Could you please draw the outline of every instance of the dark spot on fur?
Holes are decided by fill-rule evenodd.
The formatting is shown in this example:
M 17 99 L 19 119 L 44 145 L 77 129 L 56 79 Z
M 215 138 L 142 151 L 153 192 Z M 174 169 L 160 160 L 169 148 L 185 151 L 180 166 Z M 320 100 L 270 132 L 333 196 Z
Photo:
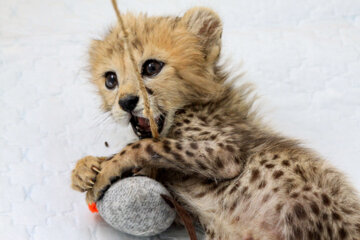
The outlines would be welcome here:
M 283 206 L 283 204 L 282 203 L 278 203 L 275 208 L 277 209 L 275 210 L 279 213 L 280 213 Z
M 237 200 L 237 198 L 232 204 L 229 210 L 232 212 L 236 209 L 238 203 Z
M 307 185 L 306 184 L 303 188 L 304 191 L 310 191 L 311 190 L 311 186 Z
M 190 120 L 186 119 L 184 119 L 183 122 L 187 124 L 191 123 L 190 122 Z
M 214 150 L 212 148 L 206 147 L 205 150 L 210 154 L 212 154 Z
M 294 213 L 300 221 L 301 220 L 306 218 L 306 213 L 304 208 L 300 203 L 296 203 L 294 206 Z
M 293 198 L 297 198 L 299 195 L 299 193 L 295 192 L 289 195 L 291 196 L 289 197 Z
M 229 193 L 230 195 L 234 193 L 238 188 L 238 186 L 236 185 L 234 186 L 233 186 Z
M 150 144 L 146 146 L 145 151 L 150 155 L 154 155 L 155 153 L 155 152 Z
M 312 208 L 312 212 L 316 215 L 319 215 L 320 214 L 320 210 L 317 204 L 315 203 L 317 202 L 312 201 L 310 204 L 311 210 Z
M 317 232 L 313 231 L 308 231 L 308 239 L 315 240 L 321 240 L 321 238 L 319 234 Z
M 323 203 L 325 206 L 329 206 L 331 202 L 330 198 L 324 193 L 321 194 L 321 195 Z
M 339 229 L 339 235 L 341 239 L 345 239 L 346 238 L 348 234 L 346 230 L 342 227 L 342 228 Z
M 205 132 L 202 132 L 198 135 L 200 136 L 209 135 L 211 133 L 207 131 L 203 131 Z
M 179 127 L 183 126 L 183 123 L 179 122 L 178 121 L 175 125 Z
M 183 162 L 184 160 L 182 156 L 178 153 L 174 152 L 171 153 L 171 154 L 174 158 L 175 160 Z
M 282 163 L 283 166 L 290 166 L 290 162 L 287 160 L 283 160 Z
M 166 153 L 167 153 L 171 152 L 171 147 L 169 145 L 165 144 L 163 144 L 163 148 Z
M 175 145 L 175 146 L 178 150 L 182 150 L 182 146 L 178 141 Z
M 341 216 L 336 212 L 332 212 L 332 217 L 334 221 L 338 221 L 341 220 Z
M 198 117 L 201 121 L 206 122 L 207 118 L 204 116 L 198 116 Z
M 126 150 L 124 150 L 120 152 L 120 156 L 124 155 L 126 152 Z
M 155 143 L 160 142 L 160 139 L 156 138 L 152 138 L 152 141 Z
M 178 137 L 181 136 L 182 132 L 180 129 L 176 129 L 178 130 L 174 131 L 174 135 Z
M 260 171 L 257 169 L 253 169 L 251 173 L 250 182 L 251 183 L 258 179 L 260 174 Z
M 303 237 L 303 233 L 301 229 L 302 228 L 296 227 L 294 227 L 293 230 L 293 238 L 291 239 L 302 239 Z
M 131 149 L 132 147 L 132 149 L 136 149 L 140 148 L 141 144 L 139 143 L 132 145 Z
M 217 135 L 211 135 L 210 138 L 211 140 L 215 140 L 217 137 Z
M 176 111 L 175 114 L 177 115 L 184 114 L 186 111 L 184 109 L 180 109 Z
M 268 162 L 266 161 L 268 160 L 264 159 L 260 161 L 260 165 L 264 165 L 264 164 Z
M 275 171 L 274 170 L 273 177 L 274 179 L 278 179 L 279 178 L 284 174 L 283 171 L 279 170 Z
M 246 194 L 248 190 L 248 187 L 246 186 L 244 187 L 243 188 L 241 192 L 241 194 Z
M 189 113 L 187 116 L 191 118 L 195 116 L 194 115 L 193 113 Z
M 258 188 L 259 189 L 263 189 L 266 185 L 267 184 L 265 180 L 262 180 L 259 185 Z
M 192 142 L 191 144 L 190 142 L 190 147 L 193 149 L 198 149 L 198 144 L 194 142 Z
M 327 221 L 328 219 L 328 214 L 324 213 L 322 217 L 324 221 Z
M 166 139 L 162 141 L 164 145 L 170 145 L 172 143 L 168 140 Z
M 279 191 L 279 189 L 280 188 L 276 187 L 272 189 L 274 193 L 275 193 Z
M 266 164 L 265 167 L 270 169 L 274 167 L 274 164 Z
M 221 148 L 225 147 L 224 146 L 224 145 L 225 144 L 221 143 L 216 144 Z
M 275 160 L 279 158 L 278 154 L 276 154 L 273 156 L 273 160 Z
M 109 145 L 107 141 L 104 142 L 106 143 L 104 143 L 106 147 L 109 147 Z
M 232 153 L 236 150 L 230 145 L 226 145 L 226 150 Z
M 193 157 L 194 155 L 195 154 L 189 151 L 187 151 L 185 152 L 187 156 Z
M 220 158 L 218 156 L 215 160 L 216 166 L 221 169 L 225 167 L 224 166 Z

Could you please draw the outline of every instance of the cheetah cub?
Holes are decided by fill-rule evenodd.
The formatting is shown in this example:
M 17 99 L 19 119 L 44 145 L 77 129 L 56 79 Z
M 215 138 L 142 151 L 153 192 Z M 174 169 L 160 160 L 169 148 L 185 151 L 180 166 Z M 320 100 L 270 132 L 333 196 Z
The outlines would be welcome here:
M 130 169 L 137 168 L 147 169 L 152 168 L 158 169 L 158 179 L 204 228 L 207 239 L 279 240 L 302 239 L 316 240 L 339 239 L 360 240 L 360 202 L 355 190 L 345 179 L 342 173 L 332 167 L 315 153 L 293 140 L 272 131 L 260 121 L 252 110 L 252 100 L 248 101 L 251 90 L 247 85 L 237 88 L 227 81 L 228 75 L 221 67 L 218 61 L 221 50 L 222 23 L 217 14 L 208 8 L 192 8 L 181 17 L 152 17 L 129 14 L 123 16 L 138 69 L 133 69 L 128 52 L 124 47 L 124 38 L 120 26 L 116 26 L 101 40 L 94 40 L 89 50 L 92 80 L 96 85 L 102 98 L 104 111 L 110 111 L 115 120 L 128 120 L 139 140 L 126 146 L 122 151 L 109 158 L 88 156 L 79 160 L 72 174 L 72 187 L 79 191 L 86 191 L 86 198 L 89 203 L 100 199 L 111 182 Z M 143 100 L 138 90 L 135 71 L 140 71 L 150 98 L 150 102 L 161 136 L 160 140 L 152 139 L 148 121 L 143 114 Z

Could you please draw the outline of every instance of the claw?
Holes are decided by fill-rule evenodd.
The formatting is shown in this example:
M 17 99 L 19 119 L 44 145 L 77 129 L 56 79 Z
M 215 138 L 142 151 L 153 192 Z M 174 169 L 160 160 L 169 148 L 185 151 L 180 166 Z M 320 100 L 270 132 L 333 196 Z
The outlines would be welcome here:
M 92 166 L 91 169 L 96 172 L 99 173 L 100 173 L 100 169 L 96 168 L 98 167 Z
M 90 180 L 89 181 L 93 186 L 95 184 L 94 181 Z

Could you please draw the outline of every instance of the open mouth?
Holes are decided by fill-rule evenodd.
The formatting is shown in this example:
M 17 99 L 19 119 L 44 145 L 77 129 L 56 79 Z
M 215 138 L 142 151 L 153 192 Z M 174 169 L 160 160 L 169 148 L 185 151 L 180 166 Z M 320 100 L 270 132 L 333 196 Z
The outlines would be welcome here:
M 149 120 L 146 118 L 136 116 L 131 114 L 131 117 L 130 122 L 132 126 L 134 133 L 141 139 L 147 138 L 151 138 L 152 136 Z M 165 116 L 163 115 L 158 116 L 155 120 L 157 124 L 158 131 L 160 134 L 162 130 L 164 125 L 165 120 Z

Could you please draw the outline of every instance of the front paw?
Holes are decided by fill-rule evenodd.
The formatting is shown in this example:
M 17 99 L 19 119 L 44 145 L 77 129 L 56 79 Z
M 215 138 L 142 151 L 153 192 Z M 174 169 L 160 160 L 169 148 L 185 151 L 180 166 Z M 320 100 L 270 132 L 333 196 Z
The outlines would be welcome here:
M 96 179 L 97 174 L 99 173 L 101 168 L 100 165 L 101 159 L 96 157 L 90 156 L 86 156 L 78 161 L 73 171 L 72 172 L 71 181 L 72 179 L 72 187 L 73 189 L 81 192 L 88 191 L 92 189 Z
M 91 190 L 87 192 L 86 198 L 87 202 L 95 202 L 101 199 L 106 191 L 112 184 L 120 179 L 125 177 L 130 176 L 139 171 L 139 168 L 129 161 L 127 161 L 124 159 L 112 159 L 102 165 L 102 169 L 101 170 L 96 177 L 96 181 Z

